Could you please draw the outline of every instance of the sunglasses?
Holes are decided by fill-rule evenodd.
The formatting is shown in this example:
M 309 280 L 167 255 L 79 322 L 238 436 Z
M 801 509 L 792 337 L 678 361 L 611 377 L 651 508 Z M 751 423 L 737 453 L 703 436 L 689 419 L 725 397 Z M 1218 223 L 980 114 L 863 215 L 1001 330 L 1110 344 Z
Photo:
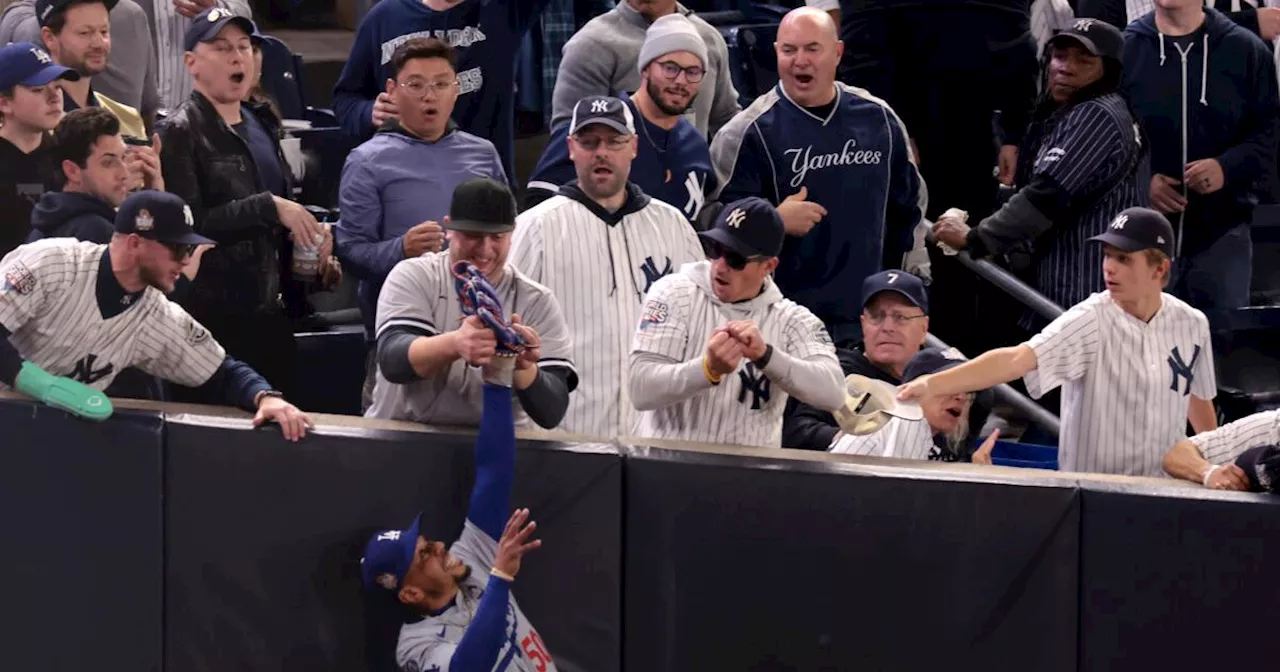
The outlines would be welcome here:
M 704 238 L 700 239 L 706 257 L 710 260 L 715 260 L 724 258 L 726 264 L 733 270 L 738 271 L 743 270 L 748 263 L 759 259 L 762 257 L 746 257 L 735 251 L 734 251 L 715 241 Z
M 160 243 L 171 252 L 175 261 L 182 261 L 192 256 L 197 246 L 194 244 Z

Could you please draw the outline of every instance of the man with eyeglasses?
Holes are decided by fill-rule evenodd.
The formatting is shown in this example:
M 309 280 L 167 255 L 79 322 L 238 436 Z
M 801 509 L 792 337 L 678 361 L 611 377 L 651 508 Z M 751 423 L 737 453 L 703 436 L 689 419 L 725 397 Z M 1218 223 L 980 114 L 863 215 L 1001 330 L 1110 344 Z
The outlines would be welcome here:
M 682 116 L 698 98 L 707 70 L 707 47 L 689 19 L 677 13 L 660 17 L 651 25 L 638 59 L 641 82 L 633 95 L 617 94 L 636 119 L 639 139 L 636 158 L 632 163 L 630 179 L 646 193 L 681 209 L 692 223 L 697 220 L 709 194 L 716 189 L 706 137 Z M 574 167 L 569 155 L 569 123 L 564 123 L 554 130 L 543 154 L 529 179 L 526 194 L 526 206 L 530 207 L 554 195 L 560 186 L 574 180 Z
M 712 228 L 699 234 L 709 261 L 687 263 L 676 273 L 662 278 L 650 288 L 633 342 L 629 364 L 629 391 L 640 418 L 636 436 L 780 448 L 784 412 L 788 398 L 793 396 L 819 408 L 835 409 L 845 401 L 843 378 L 831 340 L 821 321 L 805 308 L 785 298 L 771 278 L 785 236 L 783 222 L 773 206 L 756 196 L 727 205 L 718 215 Z
M 494 143 L 462 130 L 450 119 L 459 96 L 455 50 L 439 39 L 419 37 L 408 40 L 396 48 L 390 60 L 394 75 L 385 82 L 386 94 L 399 110 L 399 117 L 387 121 L 375 136 L 352 151 L 346 160 L 341 179 L 339 197 L 341 220 L 336 229 L 337 255 L 344 265 L 359 281 L 359 302 L 369 345 L 363 407 L 369 408 L 376 372 L 374 323 L 381 286 L 398 262 L 441 250 L 446 234 L 441 226 L 456 188 L 471 179 L 484 176 L 506 184 L 506 174 Z
M 166 297 L 181 276 L 195 247 L 214 242 L 195 233 L 191 211 L 178 196 L 146 189 L 127 198 L 114 217 L 109 245 L 60 238 L 43 240 L 19 247 L 0 261 L 0 390 L 13 388 L 50 405 L 90 420 L 106 420 L 114 408 L 103 392 L 121 372 L 131 366 L 155 376 L 205 390 L 209 396 L 255 413 L 254 424 L 277 422 L 287 440 L 295 441 L 304 436 L 312 422 L 248 366 L 230 357 L 202 325 Z
M 635 413 L 626 386 L 630 340 L 639 321 L 644 295 L 654 282 L 688 262 L 704 259 L 697 237 L 680 210 L 648 195 L 627 180 L 637 149 L 635 120 L 629 108 L 618 98 L 587 97 L 577 103 L 570 125 L 570 155 L 576 168 L 577 181 L 561 188 L 558 194 L 520 215 L 512 237 L 510 262 L 532 280 L 549 288 L 562 304 L 573 344 L 572 358 L 581 373 L 579 386 L 571 396 L 561 428 L 573 433 L 612 438 L 635 427 Z

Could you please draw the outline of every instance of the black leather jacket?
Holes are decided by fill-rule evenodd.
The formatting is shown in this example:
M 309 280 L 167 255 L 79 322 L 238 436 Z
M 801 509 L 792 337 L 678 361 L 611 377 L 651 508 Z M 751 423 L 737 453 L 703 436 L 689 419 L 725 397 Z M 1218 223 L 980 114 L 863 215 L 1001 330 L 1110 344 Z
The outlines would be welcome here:
M 281 310 L 282 260 L 288 261 L 285 229 L 281 225 L 272 194 L 259 187 L 258 172 L 248 145 L 218 114 L 209 101 L 197 91 L 157 127 L 161 140 L 163 174 L 167 191 L 181 196 L 192 209 L 196 231 L 219 244 L 203 256 L 200 270 L 183 303 L 198 313 L 250 315 Z M 280 123 L 264 104 L 246 104 L 244 111 L 254 114 L 275 141 L 275 150 L 287 182 L 292 178 L 279 144 Z

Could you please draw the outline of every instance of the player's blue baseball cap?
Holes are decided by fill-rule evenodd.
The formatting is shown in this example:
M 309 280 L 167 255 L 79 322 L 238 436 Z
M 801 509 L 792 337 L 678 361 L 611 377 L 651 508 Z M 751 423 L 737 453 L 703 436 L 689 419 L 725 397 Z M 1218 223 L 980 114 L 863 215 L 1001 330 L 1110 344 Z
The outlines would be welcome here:
M 361 577 L 366 589 L 380 588 L 393 594 L 399 592 L 404 578 L 411 566 L 420 532 L 421 513 L 408 528 L 401 530 L 384 530 L 373 535 L 368 542 L 361 563 Z
M 1113 219 L 1104 233 L 1087 239 L 1092 242 L 1101 242 L 1130 253 L 1138 252 L 1147 249 L 1158 249 L 1171 259 L 1174 257 L 1174 232 L 1169 220 L 1162 214 L 1146 207 L 1132 207 L 1123 211 Z
M 256 25 L 251 19 L 238 15 L 224 8 L 214 7 L 202 12 L 192 19 L 184 35 L 184 51 L 193 51 L 199 43 L 213 41 L 225 26 L 233 22 L 252 38 L 259 35 Z
M 215 244 L 213 240 L 199 235 L 194 231 L 194 218 L 188 205 L 175 194 L 152 190 L 143 190 L 132 194 L 122 203 L 116 214 L 114 227 L 115 233 L 135 235 L 162 243 L 185 245 Z
M 720 211 L 711 228 L 698 234 L 705 241 L 711 241 L 738 254 L 748 260 L 765 259 L 778 256 L 783 246 L 785 230 L 781 217 L 774 206 L 764 199 L 756 197 L 748 197 L 729 204 Z
M 920 308 L 925 314 L 929 313 L 928 297 L 923 282 L 917 277 L 905 271 L 895 270 L 887 270 L 869 276 L 864 280 L 862 290 L 862 303 L 864 307 L 871 302 L 876 295 L 882 292 L 893 292 L 905 297 L 911 304 Z
M 0 48 L 0 90 L 8 90 L 17 85 L 32 87 L 44 86 L 58 79 L 65 79 L 69 81 L 76 81 L 81 77 L 77 71 L 55 64 L 44 49 L 30 42 L 16 42 Z
M 968 361 L 956 348 L 943 349 L 930 347 L 922 349 L 913 356 L 904 367 L 902 382 L 905 383 L 924 375 L 938 373 L 958 366 Z
M 1235 464 L 1244 471 L 1249 480 L 1251 492 L 1268 492 L 1274 494 L 1280 494 L 1280 447 L 1273 445 L 1264 445 L 1247 450 L 1236 458 Z

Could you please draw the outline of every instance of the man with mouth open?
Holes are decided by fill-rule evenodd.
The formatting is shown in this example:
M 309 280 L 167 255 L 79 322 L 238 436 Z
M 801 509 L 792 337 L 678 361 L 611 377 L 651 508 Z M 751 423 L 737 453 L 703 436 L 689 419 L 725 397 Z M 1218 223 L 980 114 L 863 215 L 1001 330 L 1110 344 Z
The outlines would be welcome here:
M 1185 438 L 1188 419 L 1197 434 L 1217 427 L 1212 400 L 1216 395 L 1212 348 L 1206 315 L 1161 290 L 1168 284 L 1174 251 L 1174 231 L 1165 216 L 1146 208 L 1129 208 L 1116 217 L 1106 232 L 1089 240 L 1103 247 L 1102 272 L 1106 289 L 1077 304 L 1021 346 L 996 349 L 951 370 L 915 379 L 902 387 L 897 398 L 908 401 L 980 390 L 1023 376 L 1029 393 L 1037 398 L 1059 386 L 1064 386 L 1059 461 L 1061 470 L 1158 477 L 1162 475 L 1162 459 L 1168 447 Z
M 633 403 L 640 414 L 636 436 L 780 448 L 783 412 L 790 395 L 827 410 L 838 408 L 845 398 L 841 372 L 831 340 L 820 320 L 803 307 L 785 298 L 770 277 L 785 235 L 782 220 L 769 202 L 754 196 L 725 206 L 710 229 L 699 234 L 709 260 L 684 264 L 677 273 L 661 278 L 649 291 L 631 350 L 628 382 Z

